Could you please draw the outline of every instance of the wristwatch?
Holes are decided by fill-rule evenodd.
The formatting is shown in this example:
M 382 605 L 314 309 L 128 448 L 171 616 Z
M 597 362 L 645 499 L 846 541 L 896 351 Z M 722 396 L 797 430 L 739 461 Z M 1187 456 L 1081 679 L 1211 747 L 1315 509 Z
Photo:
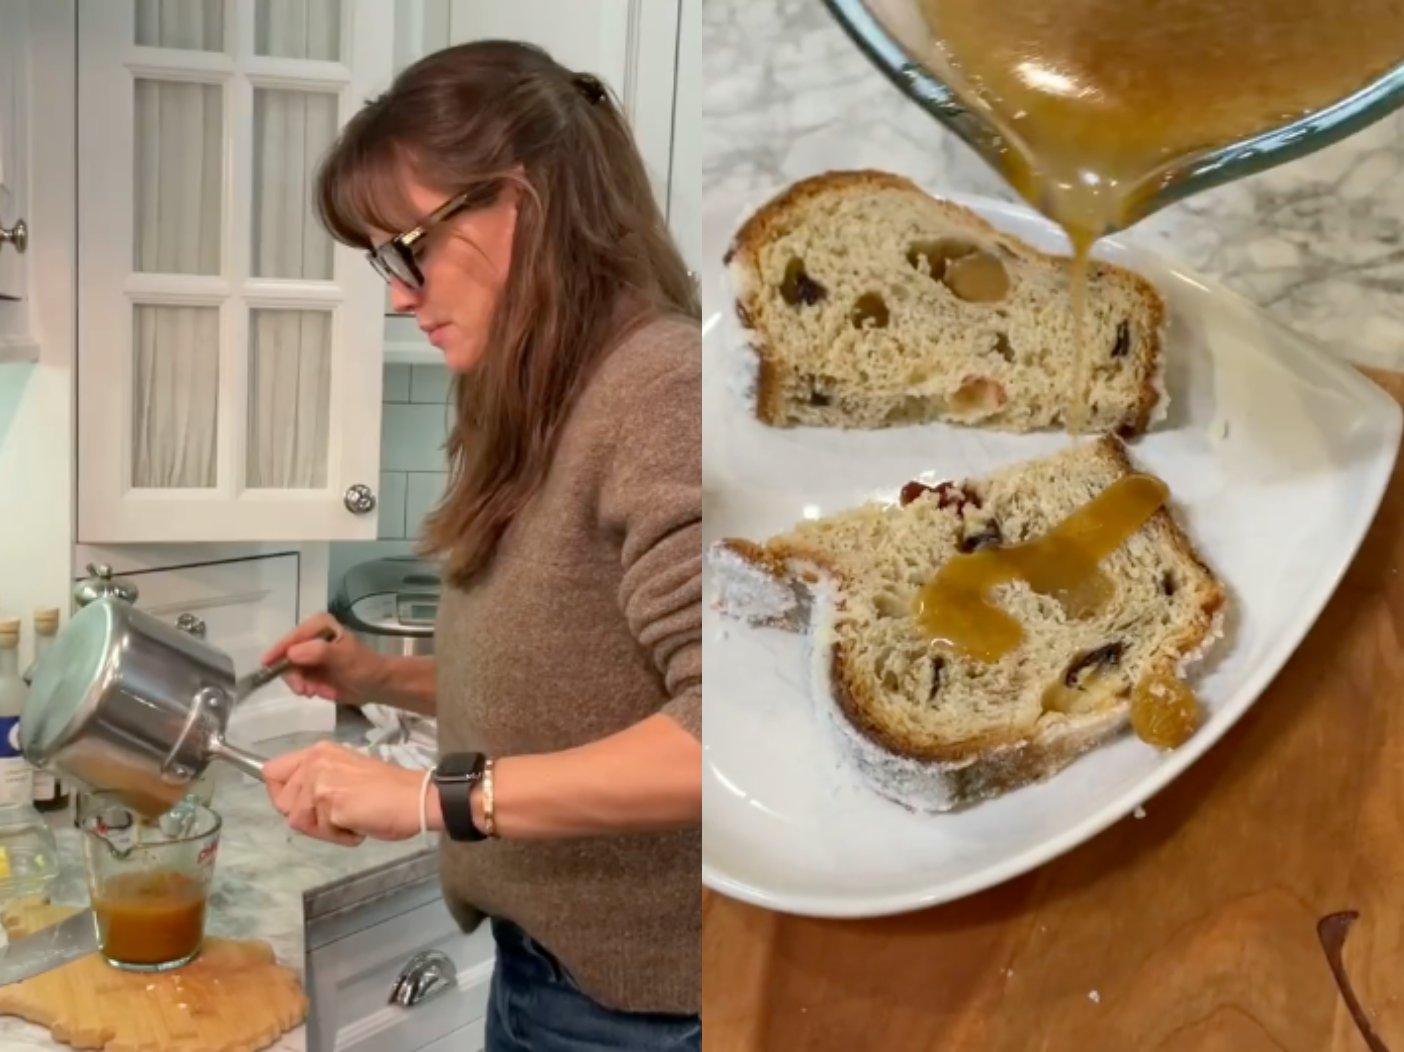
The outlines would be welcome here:
M 451 841 L 473 843 L 487 838 L 474 822 L 471 798 L 472 790 L 482 780 L 487 759 L 482 753 L 453 753 L 443 757 L 433 770 L 431 777 L 438 790 L 445 829 Z

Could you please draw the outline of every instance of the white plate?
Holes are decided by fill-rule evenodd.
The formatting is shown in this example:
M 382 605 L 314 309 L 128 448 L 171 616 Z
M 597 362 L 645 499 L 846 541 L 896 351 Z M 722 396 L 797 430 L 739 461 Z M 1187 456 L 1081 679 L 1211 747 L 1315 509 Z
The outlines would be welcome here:
M 1232 606 L 1228 635 L 1195 683 L 1209 716 L 1195 738 L 1173 754 L 1160 754 L 1129 736 L 1090 754 L 1050 780 L 960 813 L 918 817 L 876 796 L 855 779 L 821 728 L 806 687 L 802 640 L 794 635 L 744 626 L 707 609 L 705 625 L 704 880 L 707 886 L 756 905 L 799 914 L 847 917 L 894 913 L 947 902 L 1015 877 L 1075 847 L 1146 801 L 1197 760 L 1241 717 L 1287 660 L 1331 596 L 1377 511 L 1399 450 L 1401 409 L 1372 383 L 1230 292 L 1122 243 L 1107 242 L 1097 254 L 1133 267 L 1155 282 L 1168 300 L 1169 419 L 1132 447 L 1133 457 L 1166 481 L 1197 548 L 1229 586 Z M 892 496 L 903 482 L 924 472 L 957 478 L 1056 450 L 1069 440 L 1061 435 L 1013 436 L 936 425 L 866 433 L 769 429 L 755 422 L 725 379 L 736 335 L 722 315 L 721 225 L 714 234 L 706 273 L 704 467 L 706 541 L 736 534 L 759 539 L 790 527 L 804 515 L 834 512 L 874 495 Z M 1066 250 L 1060 231 L 1032 212 L 1000 202 L 957 196 L 996 225 L 1044 248 Z

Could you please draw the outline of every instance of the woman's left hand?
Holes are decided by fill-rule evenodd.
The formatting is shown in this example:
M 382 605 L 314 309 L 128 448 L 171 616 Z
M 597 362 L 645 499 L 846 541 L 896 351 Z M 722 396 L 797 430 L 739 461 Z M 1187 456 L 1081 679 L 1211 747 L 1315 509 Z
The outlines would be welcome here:
M 409 770 L 324 741 L 308 748 L 279 756 L 264 763 L 264 777 L 269 797 L 294 830 L 318 839 L 353 847 L 367 838 L 390 841 L 407 839 L 419 832 L 419 796 L 424 773 Z

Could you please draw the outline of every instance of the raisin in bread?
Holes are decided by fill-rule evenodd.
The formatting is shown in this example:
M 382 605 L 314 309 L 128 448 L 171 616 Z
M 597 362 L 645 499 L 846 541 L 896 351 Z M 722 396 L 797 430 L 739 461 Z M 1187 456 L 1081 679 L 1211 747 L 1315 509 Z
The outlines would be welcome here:
M 1113 595 L 1092 617 L 1070 620 L 1057 600 L 1034 592 L 1020 580 L 994 588 L 991 600 L 1019 620 L 1024 638 L 996 662 L 982 663 L 943 651 L 924 634 L 912 616 L 916 593 L 954 553 L 991 540 L 1011 544 L 1041 536 L 1134 469 L 1123 444 L 1106 435 L 1042 459 L 1017 464 L 983 478 L 904 491 L 905 504 L 869 503 L 801 526 L 763 543 L 742 539 L 719 540 L 709 551 L 716 605 L 726 614 L 755 623 L 811 633 L 815 699 L 832 714 L 845 748 L 868 783 L 885 796 L 920 811 L 947 811 L 1044 779 L 1127 728 L 1133 685 L 1150 672 L 1180 676 L 1218 637 L 1227 595 L 1164 505 L 1100 563 Z M 1045 711 L 1044 696 L 1051 685 L 1063 697 L 1066 711 Z
M 1020 432 L 1071 426 L 1132 437 L 1164 413 L 1166 399 L 1161 382 L 1164 300 L 1144 277 L 1099 261 L 1089 267 L 1081 384 L 1073 378 L 1078 366 L 1068 258 L 1042 253 L 955 203 L 934 198 L 903 177 L 876 171 L 832 172 L 801 181 L 763 205 L 743 224 L 725 258 L 747 351 L 756 357 L 752 394 L 757 416 L 767 424 L 862 428 L 942 421 Z M 1075 387 L 1082 388 L 1082 418 L 1074 418 Z

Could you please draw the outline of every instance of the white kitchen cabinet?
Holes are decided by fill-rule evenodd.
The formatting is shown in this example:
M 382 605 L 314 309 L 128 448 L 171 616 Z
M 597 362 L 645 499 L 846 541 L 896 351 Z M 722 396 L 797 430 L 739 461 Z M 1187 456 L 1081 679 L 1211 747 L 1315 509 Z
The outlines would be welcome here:
M 452 0 L 396 0 L 395 49 L 395 69 L 396 75 L 421 57 L 447 46 L 450 40 L 450 24 Z
M 486 1016 L 424 1047 L 418 1052 L 483 1052 L 485 1045 Z
M 136 607 L 157 618 L 190 632 L 230 656 L 238 675 L 255 670 L 269 645 L 286 634 L 300 621 L 307 606 L 303 593 L 304 557 L 300 551 L 273 551 L 232 556 L 213 545 L 195 549 L 210 561 L 181 563 L 169 558 L 142 559 L 140 552 L 126 552 L 109 562 L 100 551 L 85 549 L 89 562 L 75 567 L 75 583 L 90 578 L 90 565 L 108 566 L 116 580 L 137 590 Z M 239 704 L 231 718 L 230 735 L 238 744 L 251 746 L 278 735 L 333 732 L 336 720 L 335 707 L 316 700 L 297 697 L 281 680 L 276 680 Z
M 26 260 L 20 250 L 25 244 L 26 222 L 29 212 L 26 191 L 28 156 L 28 57 L 25 45 L 28 39 L 28 0 L 0 0 L 0 299 L 23 299 L 26 285 Z
M 436 879 L 426 884 L 404 888 L 332 921 L 324 927 L 339 930 L 330 935 L 309 931 L 305 978 L 311 1003 L 308 1024 L 308 1052 L 422 1052 L 430 1048 L 481 1049 L 481 1026 L 486 1014 L 494 966 L 495 946 L 487 923 L 471 934 L 462 933 L 443 902 Z M 398 978 L 435 957 L 444 964 L 442 990 L 407 1008 L 388 1001 Z M 462 1043 L 443 1044 L 451 1036 Z
M 396 69 L 403 69 L 419 57 L 448 46 L 479 39 L 513 39 L 538 44 L 569 69 L 592 73 L 607 82 L 622 102 L 660 204 L 690 267 L 696 271 L 700 257 L 700 0 L 478 0 L 397 0 Z M 386 359 L 397 362 L 437 362 L 442 359 L 407 317 L 391 315 L 385 321 Z
M 78 541 L 85 543 L 368 540 L 376 536 L 375 489 L 379 476 L 382 284 L 359 251 L 335 244 L 318 224 L 310 194 L 315 166 L 343 123 L 391 80 L 395 8 L 382 0 L 80 0 L 78 8 Z
M 512 0 L 453 0 L 449 23 L 450 44 L 490 38 L 527 41 L 544 47 L 558 62 L 574 70 L 594 74 L 610 85 L 621 99 L 660 202 L 667 200 L 669 169 L 671 163 L 675 57 L 678 44 L 679 0 Z
M 678 37 L 668 211 L 669 224 L 680 249 L 694 273 L 701 273 L 701 172 L 702 166 L 701 147 L 702 131 L 700 67 L 701 51 L 701 16 L 702 0 L 681 0 Z

